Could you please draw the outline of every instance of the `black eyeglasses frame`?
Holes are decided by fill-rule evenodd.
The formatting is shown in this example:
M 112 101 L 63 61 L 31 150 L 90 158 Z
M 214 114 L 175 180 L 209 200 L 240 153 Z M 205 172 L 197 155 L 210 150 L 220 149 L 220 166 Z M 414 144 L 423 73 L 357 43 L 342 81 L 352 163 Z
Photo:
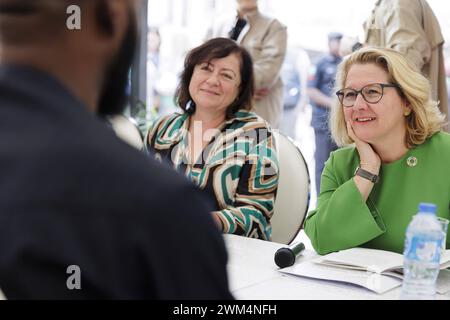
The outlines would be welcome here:
M 339 90 L 335 93 L 337 96 L 342 106 L 349 108 L 354 106 L 354 102 L 353 104 L 348 106 L 344 105 L 343 101 L 344 97 L 343 92 L 345 90 L 351 90 L 356 93 L 355 100 L 359 93 L 367 103 L 371 104 L 375 104 L 379 102 L 383 98 L 384 94 L 384 88 L 389 87 L 396 88 L 400 90 L 401 90 L 401 87 L 397 84 L 387 83 L 389 84 L 383 83 L 372 83 L 363 87 L 359 90 L 357 90 L 350 88 L 344 88 Z M 378 85 L 380 86 L 382 91 L 381 92 L 380 98 L 376 101 L 374 102 L 368 101 L 363 93 L 363 90 L 369 86 L 373 86 L 374 85 Z

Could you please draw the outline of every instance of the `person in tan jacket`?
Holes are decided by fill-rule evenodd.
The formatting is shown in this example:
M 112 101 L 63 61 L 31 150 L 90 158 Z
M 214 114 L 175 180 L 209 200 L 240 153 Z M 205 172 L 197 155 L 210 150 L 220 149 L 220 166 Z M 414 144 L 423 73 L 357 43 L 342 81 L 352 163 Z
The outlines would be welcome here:
M 279 127 L 283 110 L 283 85 L 280 75 L 281 68 L 286 54 L 287 40 L 287 28 L 276 19 L 264 15 L 258 10 L 258 0 L 237 0 L 237 16 L 233 17 L 226 17 L 213 26 L 207 37 L 225 37 L 232 38 L 248 50 L 252 58 L 254 64 L 255 86 L 255 112 L 270 124 L 274 129 Z
M 437 19 L 426 0 L 378 0 L 369 18 L 364 24 L 365 36 L 365 45 L 390 48 L 403 53 L 408 59 L 412 63 L 429 79 L 432 87 L 432 95 L 434 100 L 439 101 L 439 107 L 448 122 L 448 102 L 443 52 L 444 39 Z

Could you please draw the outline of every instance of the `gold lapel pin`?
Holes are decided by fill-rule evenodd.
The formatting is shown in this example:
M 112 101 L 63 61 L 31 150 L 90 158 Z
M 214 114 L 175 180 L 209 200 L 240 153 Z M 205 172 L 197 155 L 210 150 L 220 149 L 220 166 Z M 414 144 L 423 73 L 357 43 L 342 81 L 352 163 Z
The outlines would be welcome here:
M 417 166 L 418 162 L 417 158 L 413 156 L 409 157 L 408 157 L 406 162 L 409 167 L 413 167 Z

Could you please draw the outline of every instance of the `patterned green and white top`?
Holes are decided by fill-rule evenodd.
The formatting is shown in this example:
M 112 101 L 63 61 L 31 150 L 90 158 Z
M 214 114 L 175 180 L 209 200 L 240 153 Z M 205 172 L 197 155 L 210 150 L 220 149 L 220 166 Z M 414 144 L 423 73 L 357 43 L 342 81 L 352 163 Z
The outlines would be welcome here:
M 190 161 L 188 139 L 189 115 L 176 113 L 157 120 L 149 131 L 146 148 L 149 153 L 153 153 L 156 159 L 169 161 L 173 164 L 174 168 L 182 172 L 202 189 L 214 196 L 216 204 L 215 213 L 220 219 L 223 226 L 223 232 L 267 240 L 271 239 L 271 229 L 270 220 L 272 216 L 277 188 L 279 167 L 273 137 L 267 123 L 255 114 L 244 110 L 239 110 L 233 119 L 228 120 L 217 130 L 197 161 Z

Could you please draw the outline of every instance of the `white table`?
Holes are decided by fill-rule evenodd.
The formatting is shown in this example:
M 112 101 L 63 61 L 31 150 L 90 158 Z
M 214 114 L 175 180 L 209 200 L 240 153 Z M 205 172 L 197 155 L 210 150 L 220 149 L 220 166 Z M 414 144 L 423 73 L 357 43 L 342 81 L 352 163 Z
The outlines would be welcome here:
M 381 296 L 365 288 L 343 283 L 312 279 L 282 274 L 276 270 L 280 269 L 274 264 L 274 254 L 276 250 L 286 245 L 232 235 L 223 235 L 228 249 L 229 260 L 227 268 L 229 277 L 230 289 L 236 299 L 245 300 L 295 300 L 312 299 L 333 300 L 337 299 L 342 300 L 348 299 L 353 300 L 387 300 L 398 299 L 400 294 L 400 287 L 387 292 Z M 316 253 L 310 250 L 305 250 L 297 259 L 296 263 L 316 257 Z M 450 294 L 436 296 L 438 300 L 450 300 Z

